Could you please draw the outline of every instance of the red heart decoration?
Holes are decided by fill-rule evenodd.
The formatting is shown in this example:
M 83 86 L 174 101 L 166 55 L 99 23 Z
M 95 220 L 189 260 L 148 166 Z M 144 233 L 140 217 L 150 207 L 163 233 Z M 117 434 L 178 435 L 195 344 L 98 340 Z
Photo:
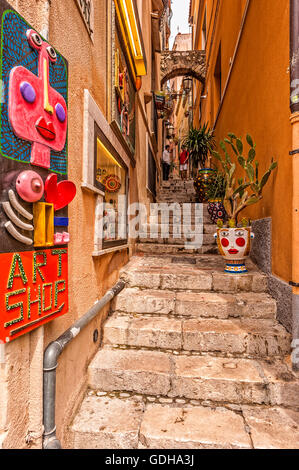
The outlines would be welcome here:
M 53 203 L 55 211 L 59 210 L 68 205 L 74 198 L 76 194 L 76 187 L 74 183 L 67 180 L 57 183 L 57 174 L 50 174 L 47 178 L 45 182 L 45 200 L 49 203 Z

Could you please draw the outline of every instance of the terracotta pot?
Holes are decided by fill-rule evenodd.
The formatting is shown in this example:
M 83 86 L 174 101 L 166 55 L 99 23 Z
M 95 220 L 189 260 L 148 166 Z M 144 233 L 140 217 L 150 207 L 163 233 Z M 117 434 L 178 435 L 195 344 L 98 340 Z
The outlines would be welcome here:
M 208 203 L 208 212 L 210 216 L 211 220 L 214 224 L 216 223 L 218 219 L 220 219 L 224 221 L 227 219 L 227 215 L 225 210 L 221 199 L 215 199 L 211 200 L 211 198 Z
M 238 227 L 236 228 L 224 228 L 218 229 L 214 236 L 217 240 L 218 249 L 220 253 L 226 261 L 226 265 L 224 271 L 231 274 L 235 274 L 246 273 L 247 271 L 245 264 L 245 260 L 249 255 L 250 251 L 251 241 L 254 237 L 254 233 L 252 233 L 250 227 Z

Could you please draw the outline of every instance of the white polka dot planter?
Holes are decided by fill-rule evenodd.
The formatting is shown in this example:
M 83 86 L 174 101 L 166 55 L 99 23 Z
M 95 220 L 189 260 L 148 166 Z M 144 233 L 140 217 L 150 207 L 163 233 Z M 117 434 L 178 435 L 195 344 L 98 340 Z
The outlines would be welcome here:
M 225 272 L 232 274 L 248 273 L 245 264 L 245 260 L 249 255 L 250 251 L 251 241 L 254 237 L 254 233 L 252 233 L 250 227 L 246 227 L 228 228 L 225 227 L 218 229 L 214 236 L 217 240 L 218 249 L 220 253 L 226 261 Z

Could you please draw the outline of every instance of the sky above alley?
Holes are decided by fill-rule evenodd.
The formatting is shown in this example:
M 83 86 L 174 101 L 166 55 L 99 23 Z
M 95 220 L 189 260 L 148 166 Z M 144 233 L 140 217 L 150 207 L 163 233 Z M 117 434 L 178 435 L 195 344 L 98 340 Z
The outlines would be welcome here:
M 176 36 L 178 32 L 185 33 L 189 33 L 190 31 L 188 22 L 189 10 L 189 6 L 190 0 L 172 0 L 172 6 L 173 16 L 171 20 L 171 30 L 170 43 L 169 48 L 172 49 L 173 43 Z

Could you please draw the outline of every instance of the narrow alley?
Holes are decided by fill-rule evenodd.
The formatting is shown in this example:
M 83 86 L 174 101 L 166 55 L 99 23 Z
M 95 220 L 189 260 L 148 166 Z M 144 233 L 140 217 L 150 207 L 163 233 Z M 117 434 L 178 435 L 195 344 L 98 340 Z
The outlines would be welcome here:
M 43 456 L 71 450 L 78 458 L 96 449 L 98 466 L 120 463 L 139 470 L 160 463 L 141 460 L 141 456 L 163 455 L 186 449 L 186 462 L 175 462 L 201 469 L 203 450 L 223 464 L 242 449 L 255 459 L 256 450 L 299 451 L 299 0 L 0 0 L 0 269 L 0 451 L 18 450 L 25 458 L 38 449 Z M 121 461 L 123 454 L 141 461 Z
M 158 448 L 162 449 L 219 448 L 275 448 L 296 447 L 299 439 L 298 413 L 299 375 L 293 372 L 289 359 L 290 349 L 290 334 L 276 321 L 276 302 L 267 292 L 267 277 L 252 263 L 247 262 L 248 273 L 230 277 L 225 273 L 223 260 L 216 254 L 214 234 L 217 227 L 210 222 L 206 204 L 204 210 L 204 238 L 202 250 L 184 249 L 184 240 L 168 238 L 166 242 L 155 238 L 138 244 L 137 253 L 121 271 L 121 277 L 126 283 L 126 288 L 116 297 L 103 332 L 103 345 L 89 366 L 88 373 L 88 391 L 70 429 L 70 447 L 75 448 Z M 173 180 L 162 184 L 159 201 L 188 203 L 190 181 Z

